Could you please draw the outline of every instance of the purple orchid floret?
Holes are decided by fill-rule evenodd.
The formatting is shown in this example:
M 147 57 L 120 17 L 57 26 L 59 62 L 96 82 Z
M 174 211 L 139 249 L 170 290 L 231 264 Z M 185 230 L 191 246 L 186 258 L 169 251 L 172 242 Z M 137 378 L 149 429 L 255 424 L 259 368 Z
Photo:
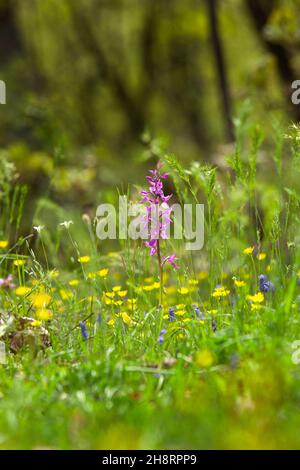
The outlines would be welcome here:
M 150 256 L 153 256 L 157 251 L 157 239 L 153 239 L 153 240 L 148 241 L 150 242 L 145 242 L 145 245 L 150 248 Z
M 179 269 L 179 266 L 174 262 L 178 259 L 175 254 L 172 254 L 172 255 L 164 257 L 163 260 L 163 264 L 167 262 L 169 262 L 176 270 Z
M 153 256 L 159 252 L 159 239 L 169 239 L 169 227 L 172 222 L 171 215 L 172 210 L 168 203 L 173 194 L 167 195 L 164 194 L 163 181 L 168 178 L 169 174 L 160 172 L 162 165 L 160 161 L 155 170 L 150 170 L 150 176 L 146 176 L 146 178 L 149 183 L 149 188 L 140 192 L 141 196 L 141 202 L 146 204 L 146 213 L 144 217 L 145 227 L 149 232 L 149 240 L 144 243 L 150 250 L 150 256 Z M 172 255 L 162 258 L 161 262 L 161 266 L 168 262 L 176 269 L 180 267 L 175 263 L 176 257 L 173 253 Z

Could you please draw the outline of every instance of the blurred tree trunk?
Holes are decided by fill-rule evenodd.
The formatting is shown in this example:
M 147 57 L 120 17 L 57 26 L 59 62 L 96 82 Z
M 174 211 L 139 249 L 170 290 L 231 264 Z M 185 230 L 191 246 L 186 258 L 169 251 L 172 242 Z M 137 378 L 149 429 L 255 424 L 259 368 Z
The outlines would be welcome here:
M 170 44 L 170 65 L 169 69 L 173 71 L 170 77 L 165 91 L 173 102 L 174 108 L 184 116 L 190 135 L 201 151 L 208 149 L 210 141 L 209 136 L 209 131 L 207 127 L 207 120 L 202 110 L 202 91 L 204 88 L 201 75 L 199 69 L 195 63 L 195 58 L 198 53 L 198 42 L 193 43 L 184 41 L 179 37 L 174 36 Z
M 146 126 L 146 118 L 144 112 L 143 105 L 138 98 L 133 95 L 128 88 L 124 79 L 115 65 L 110 62 L 98 39 L 94 33 L 91 23 L 84 10 L 80 5 L 73 3 L 71 5 L 72 18 L 74 26 L 74 30 L 78 33 L 80 42 L 88 53 L 92 55 L 98 68 L 99 74 L 99 79 L 102 79 L 112 90 L 113 94 L 116 98 L 121 108 L 126 115 L 132 134 L 139 138 Z
M 218 0 L 207 0 L 207 4 L 211 34 L 211 39 L 215 60 L 216 72 L 219 85 L 220 99 L 222 103 L 223 114 L 225 127 L 226 135 L 228 141 L 234 141 L 234 133 L 232 120 L 230 95 L 227 74 L 224 57 L 221 38 L 219 29 L 218 14 Z
M 0 5 L 0 54 L 1 64 L 11 59 L 13 54 L 20 52 L 21 48 L 21 43 L 14 19 L 13 1 L 7 0 L 4 4 L 3 1 Z
M 174 28 L 169 37 L 168 49 L 166 58 L 162 68 L 164 79 L 161 85 L 162 96 L 166 96 L 175 113 L 184 119 L 185 128 L 188 134 L 187 136 L 199 149 L 202 154 L 208 151 L 212 142 L 211 135 L 211 130 L 209 124 L 209 119 L 204 110 L 204 105 L 205 84 L 201 72 L 201 66 L 199 58 L 201 57 L 201 42 L 198 37 L 186 36 L 181 34 Z M 163 18 L 168 18 L 169 24 L 179 24 L 183 21 L 181 9 L 177 7 L 181 2 L 170 0 L 165 0 L 161 5 L 161 10 Z
M 270 16 L 277 3 L 273 0 L 246 0 L 247 5 L 255 28 L 259 35 L 267 50 L 275 57 L 278 70 L 284 88 L 284 92 L 291 112 L 296 120 L 300 121 L 300 110 L 299 106 L 292 106 L 291 99 L 291 86 L 293 81 L 297 79 L 297 78 L 291 65 L 291 54 L 287 47 L 281 43 L 272 41 L 265 36 L 264 31 Z
M 144 82 L 141 87 L 140 96 L 141 102 L 148 103 L 152 93 L 153 89 L 156 85 L 157 73 L 156 75 L 157 63 L 155 52 L 155 45 L 157 30 L 158 14 L 159 16 L 158 5 L 156 2 L 151 0 L 150 3 L 146 3 L 145 9 L 146 9 L 141 40 L 141 53 L 142 51 L 141 63 L 143 67 L 144 77 Z

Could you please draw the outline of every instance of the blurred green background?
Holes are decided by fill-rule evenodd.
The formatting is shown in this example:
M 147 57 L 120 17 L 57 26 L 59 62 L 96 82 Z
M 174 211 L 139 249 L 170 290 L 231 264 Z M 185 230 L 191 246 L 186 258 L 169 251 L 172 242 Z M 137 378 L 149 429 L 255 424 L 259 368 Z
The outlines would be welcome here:
M 139 182 L 144 178 L 145 135 L 160 139 L 183 163 L 192 160 L 220 162 L 234 139 L 232 118 L 237 115 L 240 106 L 247 98 L 252 104 L 252 120 L 260 123 L 271 139 L 274 120 L 285 125 L 300 118 L 300 106 L 291 105 L 291 82 L 300 77 L 300 0 L 7 0 L 0 0 L 0 79 L 7 83 L 7 105 L 0 105 L 0 157 L 14 161 L 22 181 L 30 186 L 28 199 L 33 205 L 40 196 L 47 196 L 62 207 L 75 206 L 81 210 L 89 210 L 99 202 L 98 195 L 109 188 Z

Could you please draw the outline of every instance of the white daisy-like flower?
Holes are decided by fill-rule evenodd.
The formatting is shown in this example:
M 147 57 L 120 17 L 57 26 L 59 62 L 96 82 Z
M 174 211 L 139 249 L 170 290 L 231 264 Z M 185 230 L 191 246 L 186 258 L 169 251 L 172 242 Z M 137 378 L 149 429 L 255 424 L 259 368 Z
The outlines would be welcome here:
M 63 226 L 67 229 L 69 229 L 70 225 L 72 225 L 74 222 L 71 220 L 67 221 L 65 221 L 59 224 L 61 226 Z
M 33 226 L 33 228 L 37 233 L 41 233 L 41 232 L 45 227 L 42 225 L 38 225 L 40 226 Z

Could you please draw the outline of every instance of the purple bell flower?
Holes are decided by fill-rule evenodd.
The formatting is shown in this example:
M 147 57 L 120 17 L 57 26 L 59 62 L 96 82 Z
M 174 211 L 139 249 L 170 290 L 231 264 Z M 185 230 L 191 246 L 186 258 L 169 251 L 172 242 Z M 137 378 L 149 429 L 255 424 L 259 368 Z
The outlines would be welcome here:
M 159 335 L 158 342 L 160 344 L 162 344 L 164 340 L 164 336 L 166 332 L 166 330 L 164 329 L 162 329 Z
M 169 321 L 175 321 L 175 311 L 174 307 L 170 307 L 169 310 Z
M 85 322 L 81 321 L 79 323 L 81 331 L 82 338 L 85 340 L 86 340 L 90 337 L 89 336 Z
M 275 287 L 273 283 L 272 282 L 268 280 L 267 276 L 263 275 L 259 275 L 259 288 L 262 293 L 273 292 L 275 291 Z
M 203 314 L 196 305 L 193 305 L 194 310 L 197 318 L 201 319 L 199 320 L 204 320 L 204 316 Z

